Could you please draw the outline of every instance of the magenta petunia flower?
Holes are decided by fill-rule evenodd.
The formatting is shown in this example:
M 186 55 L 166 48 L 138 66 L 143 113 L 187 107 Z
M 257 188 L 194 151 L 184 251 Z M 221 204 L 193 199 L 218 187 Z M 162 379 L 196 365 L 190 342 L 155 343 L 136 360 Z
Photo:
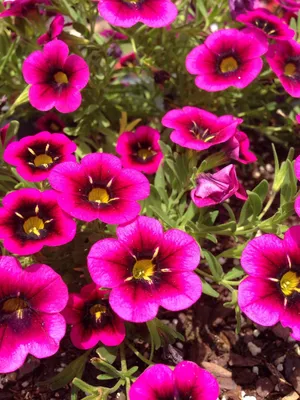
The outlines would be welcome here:
M 270 46 L 267 54 L 266 55 L 266 59 L 274 73 L 276 74 L 285 90 L 293 97 L 300 98 L 300 44 L 293 40 L 293 41 L 280 42 Z
M 65 129 L 65 124 L 56 114 L 52 112 L 48 112 L 37 120 L 35 123 L 36 126 L 39 131 L 47 131 L 51 133 L 58 133 L 63 132 L 64 127 Z
M 118 139 L 116 149 L 117 153 L 121 155 L 121 160 L 124 167 L 132 168 L 148 174 L 152 174 L 156 172 L 163 158 L 163 154 L 158 143 L 160 136 L 159 131 L 147 126 L 139 126 L 135 132 L 123 132 Z
M 300 10 L 300 1 L 298 0 L 279 0 L 279 4 L 284 8 L 291 11 L 295 11 L 296 12 Z
M 121 162 L 118 158 L 112 155 L 103 153 L 94 153 L 83 157 L 80 164 L 73 162 L 63 163 L 55 167 L 51 172 L 49 177 L 49 181 L 52 187 L 59 192 L 58 197 L 58 202 L 62 209 L 74 217 L 88 222 L 97 219 L 110 224 L 119 224 L 126 223 L 134 219 L 139 213 L 141 208 L 137 201 L 142 200 L 148 197 L 150 193 L 150 185 L 147 179 L 141 172 L 130 169 L 122 169 Z
M 63 310 L 68 300 L 68 292 L 67 287 L 59 275 L 49 266 L 41 264 L 35 264 L 23 269 L 18 260 L 13 257 L 3 256 L 0 260 L 0 280 L 1 284 L 0 299 L 0 373 L 9 373 L 18 369 L 25 361 L 28 354 L 38 358 L 49 357 L 58 351 L 60 341 L 66 332 L 66 324 L 64 318 L 59 312 Z
M 131 400 L 181 399 L 204 400 L 217 400 L 219 393 L 219 386 L 217 381 L 211 373 L 201 368 L 193 362 L 187 361 L 183 361 L 177 364 L 173 372 L 169 366 L 161 364 L 157 364 L 146 369 L 131 386 L 130 395 Z
M 54 191 L 50 190 L 42 192 L 36 189 L 19 189 L 8 194 L 2 199 L 3 206 L 0 210 L 0 238 L 4 240 L 4 247 L 9 251 L 21 255 L 27 255 L 35 253 L 39 251 L 45 246 L 59 246 L 69 242 L 73 239 L 76 233 L 76 224 L 69 216 L 65 214 L 57 204 L 56 195 Z
M 296 115 L 296 120 L 299 125 L 300 123 L 300 114 Z
M 229 0 L 229 7 L 232 18 L 234 19 L 239 15 L 245 13 L 250 10 L 253 10 L 255 7 L 255 0 Z
M 265 234 L 250 241 L 242 253 L 241 264 L 243 268 L 248 275 L 240 284 L 238 290 L 238 302 L 241 309 L 248 317 L 256 323 L 265 326 L 272 326 L 279 322 L 284 326 L 292 329 L 292 337 L 297 340 L 300 340 L 300 235 L 300 226 L 294 226 L 286 230 L 283 241 L 273 234 Z
M 171 0 L 130 0 L 126 1 L 122 0 L 100 0 L 99 3 L 98 8 L 100 15 L 112 25 L 128 28 L 139 22 L 141 22 L 150 27 L 157 28 L 163 27 L 168 25 L 176 19 L 178 12 L 176 7 Z
M 254 153 L 249 150 L 250 144 L 249 138 L 244 132 L 237 130 L 234 136 L 233 136 L 225 143 L 224 147 L 224 151 L 228 156 L 230 158 L 244 164 L 248 164 L 257 161 L 257 158 Z
M 80 91 L 87 85 L 89 78 L 89 69 L 87 64 L 84 59 L 77 55 L 72 55 L 68 56 L 69 50 L 67 45 L 60 40 L 55 39 L 44 46 L 43 51 L 36 51 L 30 54 L 24 62 L 22 70 L 25 81 L 31 85 L 29 92 L 29 99 L 32 106 L 42 111 L 47 111 L 55 107 L 59 112 L 66 113 L 73 112 L 80 106 L 82 98 Z
M 4 126 L 5 127 L 0 128 L 0 140 L 2 148 L 3 148 L 10 143 L 14 142 L 16 140 L 16 136 L 13 137 L 6 143 L 7 132 L 9 128 L 10 124 L 9 123 Z
M 214 145 L 225 142 L 231 138 L 236 132 L 237 126 L 244 121 L 231 115 L 227 115 L 219 117 L 207 111 L 194 107 L 183 107 L 183 109 L 169 111 L 162 119 L 162 124 L 167 127 L 174 129 L 170 137 L 173 142 L 180 145 L 180 146 L 196 150 L 204 150 Z
M 263 66 L 263 62 L 260 57 L 266 53 L 268 47 L 266 41 L 260 41 L 254 33 L 244 33 L 236 29 L 222 29 L 210 35 L 203 44 L 193 49 L 188 55 L 186 59 L 186 67 L 189 73 L 196 75 L 195 85 L 204 90 L 212 92 L 224 90 L 231 86 L 241 89 L 249 85 L 259 74 Z
M 296 177 L 300 182 L 300 156 L 298 156 L 295 161 L 295 173 Z M 300 195 L 299 195 L 296 200 L 295 203 L 295 210 L 299 217 L 300 215 Z
M 293 38 L 295 34 L 294 30 L 290 29 L 288 25 L 280 18 L 263 9 L 257 9 L 259 10 L 250 11 L 246 14 L 242 14 L 237 17 L 238 21 L 243 23 L 250 28 L 263 33 L 270 39 L 279 40 L 288 40 Z
M 124 35 L 125 34 L 119 32 L 112 29 L 106 29 L 101 32 L 100 31 L 100 35 L 104 37 L 109 39 L 122 40 L 127 40 L 128 38 L 128 36 Z
M 64 26 L 64 17 L 61 15 L 56 15 L 52 21 L 47 32 L 39 37 L 37 41 L 38 45 L 43 45 L 55 39 L 62 33 Z
M 188 234 L 177 229 L 172 229 L 164 233 L 161 223 L 153 218 L 140 216 L 131 223 L 117 228 L 118 239 L 108 239 L 100 240 L 92 246 L 88 256 L 88 269 L 93 280 L 98 286 L 112 288 L 109 299 L 112 309 L 124 320 L 135 322 L 143 322 L 153 319 L 157 314 L 160 305 L 168 310 L 176 311 L 188 308 L 198 300 L 201 294 L 201 280 L 193 271 L 198 265 L 200 261 L 200 249 L 196 241 Z
M 215 173 L 203 173 L 198 176 L 196 182 L 196 188 L 191 191 L 191 198 L 197 207 L 204 207 L 218 204 L 223 202 L 234 194 L 238 199 L 247 200 L 247 195 L 245 190 L 237 179 L 236 170 L 234 165 L 231 164 Z
M 125 339 L 125 326 L 123 321 L 114 313 L 109 304 L 108 300 L 109 294 L 109 290 L 102 290 L 92 283 L 83 287 L 79 294 L 70 294 L 68 303 L 65 309 L 62 313 L 68 323 L 73 325 L 70 335 L 71 340 L 74 346 L 81 349 L 88 349 L 94 347 L 100 341 L 107 346 L 117 346 Z
M 16 166 L 17 173 L 23 178 L 31 182 L 38 182 L 47 179 L 52 168 L 60 163 L 68 161 L 76 161 L 76 157 L 72 154 L 76 151 L 76 144 L 63 134 L 52 134 L 48 132 L 41 132 L 35 135 L 26 137 L 17 142 L 9 144 L 4 153 L 3 158 L 6 163 Z
M 38 7 L 42 4 L 49 5 L 51 4 L 51 1 L 47 0 L 13 0 L 9 1 L 4 1 L 4 5 L 10 4 L 10 8 L 0 13 L 0 18 L 10 17 L 14 16 L 23 18 L 24 17 L 28 18 L 32 12 L 34 12 L 38 11 Z

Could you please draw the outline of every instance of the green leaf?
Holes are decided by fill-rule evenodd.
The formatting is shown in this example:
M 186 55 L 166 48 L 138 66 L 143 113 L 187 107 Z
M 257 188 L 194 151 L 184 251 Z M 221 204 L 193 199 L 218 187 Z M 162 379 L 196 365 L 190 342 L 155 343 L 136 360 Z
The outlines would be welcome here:
M 268 194 L 269 188 L 268 181 L 264 179 L 251 191 L 255 193 L 260 197 L 261 202 L 264 202 Z
M 224 273 L 221 265 L 213 254 L 206 250 L 202 249 L 203 254 L 208 264 L 210 270 L 213 276 L 217 281 L 221 281 L 224 275 Z
M 161 346 L 162 344 L 160 336 L 157 329 L 157 324 L 155 323 L 159 320 L 155 319 L 152 319 L 154 320 L 149 321 L 146 323 L 151 337 L 154 344 L 155 350 L 158 350 Z
M 226 280 L 231 280 L 239 278 L 244 275 L 245 275 L 245 271 L 239 266 L 234 266 L 231 270 L 224 275 L 223 279 Z
M 81 390 L 86 393 L 93 394 L 99 394 L 98 388 L 94 386 L 90 385 L 78 378 L 74 378 L 72 382 L 72 383 L 76 386 Z
M 103 361 L 99 358 L 94 357 L 94 358 L 91 359 L 91 363 L 95 366 L 94 367 L 111 376 L 115 378 L 119 378 L 121 377 L 121 373 L 113 366 Z
M 96 353 L 97 353 L 100 359 L 109 363 L 109 364 L 113 364 L 116 359 L 119 347 L 120 346 L 107 346 L 101 345 L 96 349 Z
M 219 297 L 219 293 L 214 289 L 212 287 L 204 278 L 201 278 L 202 284 L 202 291 L 203 293 L 212 297 L 217 298 Z
M 240 244 L 235 247 L 233 247 L 224 251 L 218 255 L 218 258 L 224 257 L 225 258 L 234 258 L 238 259 L 241 258 L 241 255 L 244 249 L 246 244 Z
M 244 204 L 241 211 L 238 226 L 242 226 L 246 224 L 251 221 L 252 222 L 254 222 L 259 214 L 262 208 L 262 202 L 258 194 L 248 191 L 248 198 L 246 202 Z
M 169 343 L 174 343 L 175 339 L 178 339 L 182 341 L 186 341 L 185 340 L 184 336 L 177 331 L 172 328 L 161 321 L 159 319 L 155 318 L 154 320 L 158 329 L 158 331 L 161 331 L 165 334 L 161 335 L 164 340 L 165 343 Z M 168 337 L 168 341 L 166 342 L 165 337 L 166 336 Z
M 169 226 L 173 228 L 176 228 L 176 222 L 172 220 L 168 217 L 166 213 L 165 213 L 160 209 L 151 205 L 150 204 L 150 209 L 163 221 Z
M 97 376 L 97 379 L 100 380 L 110 380 L 115 379 L 115 377 L 108 374 L 101 374 Z

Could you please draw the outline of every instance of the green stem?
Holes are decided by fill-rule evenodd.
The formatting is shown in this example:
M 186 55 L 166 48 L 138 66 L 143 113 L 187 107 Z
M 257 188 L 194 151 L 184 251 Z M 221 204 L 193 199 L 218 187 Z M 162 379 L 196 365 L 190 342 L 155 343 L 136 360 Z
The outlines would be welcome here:
M 124 343 L 123 342 L 120 346 L 120 350 L 121 366 L 122 373 L 126 374 L 128 372 L 126 359 L 126 355 Z M 126 390 L 126 398 L 129 399 L 130 382 L 130 378 L 128 377 L 125 378 Z
M 258 218 L 261 220 L 262 218 L 267 212 L 271 206 L 276 196 L 277 192 L 273 192 L 269 198 L 269 199 L 267 203 L 261 213 Z
M 127 339 L 125 342 L 126 344 L 135 355 L 142 361 L 149 366 L 154 365 L 154 363 L 149 360 L 142 355 Z
M 211 275 L 197 268 L 196 270 L 195 268 L 195 272 L 196 272 L 204 277 L 206 277 L 215 281 L 214 277 Z

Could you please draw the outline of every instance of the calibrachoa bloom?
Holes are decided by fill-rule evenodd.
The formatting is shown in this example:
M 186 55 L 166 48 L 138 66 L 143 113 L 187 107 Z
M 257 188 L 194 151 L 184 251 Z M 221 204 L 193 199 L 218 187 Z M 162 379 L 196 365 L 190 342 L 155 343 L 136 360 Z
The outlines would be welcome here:
M 22 366 L 28 354 L 41 358 L 49 357 L 58 351 L 60 341 L 65 334 L 66 326 L 65 320 L 59 312 L 63 310 L 68 300 L 68 292 L 67 287 L 59 275 L 47 265 L 35 264 L 23 269 L 18 260 L 13 257 L 3 256 L 0 260 L 0 280 L 1 284 L 0 303 L 0 373 L 10 373 Z
M 4 126 L 5 127 L 0 128 L 0 140 L 2 148 L 6 147 L 4 146 L 16 140 L 16 138 L 15 136 L 11 138 L 8 142 L 7 144 L 6 141 L 7 132 L 9 128 L 10 124 L 9 123 Z
M 249 276 L 240 283 L 238 290 L 238 302 L 241 309 L 246 315 L 256 323 L 265 326 L 271 326 L 280 321 L 284 327 L 288 327 L 292 329 L 292 337 L 297 340 L 300 340 L 300 235 L 300 226 L 294 226 L 287 230 L 282 241 L 275 234 L 265 234 L 259 237 L 252 239 L 247 245 L 242 254 L 241 263 L 242 267 Z
M 257 158 L 253 152 L 249 151 L 250 143 L 248 136 L 243 132 L 237 130 L 234 136 L 229 139 L 224 146 L 224 151 L 228 156 L 228 157 L 237 161 L 244 164 L 248 164 L 257 161 Z
M 296 115 L 296 120 L 299 125 L 300 123 L 300 114 Z
M 70 335 L 71 340 L 74 346 L 81 349 L 88 349 L 93 347 L 100 341 L 107 346 L 117 346 L 125 339 L 125 327 L 124 323 L 113 311 L 108 303 L 109 291 L 102 290 L 92 283 L 83 287 L 79 294 L 70 294 L 67 306 L 62 313 L 68 323 L 73 325 Z
M 280 42 L 270 46 L 266 58 L 272 70 L 276 74 L 284 88 L 291 96 L 295 97 L 300 98 L 300 44 L 295 41 L 288 41 L 284 42 Z
M 35 123 L 37 128 L 41 131 L 47 131 L 52 133 L 56 133 L 63 132 L 64 127 L 65 129 L 65 125 L 64 123 L 56 114 L 52 112 L 48 112 L 37 120 Z
M 243 23 L 247 26 L 265 34 L 268 38 L 278 40 L 288 40 L 293 38 L 295 34 L 294 30 L 290 29 L 288 25 L 280 18 L 262 9 L 251 11 L 246 14 L 238 15 L 237 20 Z
M 193 362 L 187 361 L 183 361 L 177 364 L 173 372 L 169 366 L 161 364 L 157 364 L 146 369 L 131 386 L 130 393 L 130 399 L 133 400 L 179 399 L 206 400 L 217 400 L 219 393 L 219 386 L 217 381 L 211 373 L 201 368 Z
M 64 17 L 61 15 L 56 15 L 52 22 L 51 23 L 47 32 L 39 37 L 37 41 L 38 45 L 43 45 L 58 37 L 62 32 L 64 27 Z
M 191 191 L 191 198 L 197 207 L 204 207 L 214 205 L 221 203 L 233 195 L 240 199 L 245 200 L 248 198 L 244 188 L 242 187 L 237 178 L 235 166 L 231 164 L 215 173 L 203 173 L 198 176 L 196 182 L 196 188 Z
M 104 37 L 109 39 L 122 40 L 127 40 L 128 38 L 129 37 L 125 35 L 112 29 L 107 29 L 100 32 L 100 35 Z
M 280 5 L 288 10 L 297 12 L 298 11 L 300 10 L 300 1 L 298 0 L 279 0 L 279 3 Z
M 103 153 L 94 153 L 83 157 L 80 164 L 73 162 L 62 163 L 54 168 L 51 172 L 49 177 L 49 181 L 52 187 L 59 192 L 58 197 L 58 202 L 62 209 L 74 217 L 86 221 L 90 221 L 98 219 L 106 223 L 115 224 L 127 223 L 135 218 L 139 213 L 141 208 L 137 201 L 142 200 L 148 197 L 150 193 L 150 185 L 147 179 L 141 172 L 130 169 L 122 169 L 121 162 L 118 158 L 112 155 Z
M 201 280 L 193 271 L 198 265 L 200 261 L 200 249 L 196 241 L 188 234 L 177 229 L 172 229 L 164 233 L 161 223 L 153 218 L 139 216 L 131 223 L 117 228 L 118 239 L 108 239 L 100 240 L 92 246 L 88 256 L 88 269 L 93 280 L 98 286 L 112 288 L 109 299 L 112 308 L 122 319 L 134 322 L 143 322 L 153 319 L 157 314 L 160 305 L 168 310 L 176 311 L 188 308 L 198 300 L 201 294 Z
M 87 85 L 89 78 L 89 69 L 87 64 L 79 55 L 72 55 L 68 56 L 69 50 L 67 45 L 60 40 L 55 39 L 44 46 L 43 51 L 36 51 L 30 54 L 24 62 L 22 70 L 25 81 L 31 85 L 29 92 L 29 99 L 32 106 L 42 111 L 48 111 L 54 107 L 59 111 L 63 113 L 67 113 L 75 111 L 80 105 L 82 99 L 80 91 Z
M 196 86 L 200 88 L 211 92 L 224 90 L 231 86 L 241 89 L 249 85 L 259 74 L 263 66 L 263 62 L 260 57 L 267 52 L 267 43 L 258 39 L 255 34 L 245 33 L 236 29 L 222 29 L 210 35 L 203 44 L 193 49 L 188 55 L 186 59 L 186 69 L 192 74 L 197 75 L 195 82 Z
M 176 19 L 178 12 L 176 7 L 171 0 L 115 0 L 100 0 L 99 3 L 98 8 L 100 15 L 112 25 L 119 26 L 127 28 L 132 26 L 139 22 L 141 22 L 150 27 L 157 28 L 164 27 L 171 23 Z
M 295 161 L 295 173 L 296 177 L 300 182 L 300 156 L 298 156 Z M 300 196 L 298 196 L 295 202 L 295 210 L 299 217 L 300 215 Z
M 45 246 L 59 246 L 69 242 L 73 239 L 76 233 L 76 224 L 69 216 L 64 213 L 58 205 L 56 199 L 56 193 L 52 190 L 41 192 L 36 189 L 21 189 L 10 193 L 5 196 L 2 201 L 3 206 L 0 210 L 0 238 L 4 240 L 4 247 L 9 251 L 21 255 L 27 255 L 35 253 L 39 251 Z
M 236 132 L 237 126 L 244 121 L 231 115 L 227 115 L 219 117 L 207 111 L 194 107 L 183 107 L 183 109 L 173 110 L 169 111 L 162 119 L 162 124 L 167 127 L 174 129 L 170 137 L 173 142 L 180 145 L 180 146 L 196 150 L 204 150 L 216 144 L 225 142 L 231 138 Z
M 0 13 L 0 18 L 15 16 L 16 17 L 24 17 L 28 18 L 32 12 L 35 13 L 38 11 L 38 6 L 42 4 L 48 5 L 52 3 L 48 0 L 11 0 L 9 1 L 4 1 L 5 5 L 9 4 L 10 8 Z
M 117 153 L 121 155 L 121 160 L 124 167 L 132 168 L 148 174 L 152 174 L 156 172 L 163 158 L 163 154 L 158 143 L 160 136 L 159 131 L 147 126 L 139 126 L 135 132 L 123 132 L 118 139 L 116 149 Z
M 235 19 L 237 15 L 245 13 L 250 10 L 254 9 L 255 4 L 255 0 L 229 0 L 229 8 L 233 19 L 234 18 Z
M 76 157 L 72 154 L 76 151 L 76 144 L 63 134 L 52 134 L 48 132 L 41 132 L 35 135 L 26 137 L 17 142 L 9 144 L 4 153 L 3 158 L 9 164 L 16 166 L 16 169 L 20 176 L 31 182 L 36 182 L 46 180 L 52 168 L 57 164 L 68 161 L 76 161 Z

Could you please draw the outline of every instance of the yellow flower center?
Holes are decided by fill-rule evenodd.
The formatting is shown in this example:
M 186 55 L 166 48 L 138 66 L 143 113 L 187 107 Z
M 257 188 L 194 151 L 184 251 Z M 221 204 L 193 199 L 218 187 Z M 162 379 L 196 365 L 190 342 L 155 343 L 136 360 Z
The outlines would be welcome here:
M 24 311 L 28 306 L 26 302 L 22 299 L 18 297 L 14 298 L 11 298 L 5 301 L 2 307 L 1 311 L 8 314 L 16 313 L 17 318 L 20 319 L 23 317 Z
M 293 77 L 295 74 L 297 69 L 295 64 L 291 62 L 290 62 L 286 64 L 284 68 L 284 73 L 286 76 Z
M 44 229 L 44 225 L 45 227 L 43 220 L 36 216 L 34 216 L 29 218 L 24 222 L 23 227 L 23 228 L 26 234 L 35 234 L 36 236 L 40 236 L 40 230 Z
M 54 131 L 58 131 L 59 130 L 59 126 L 57 124 L 53 123 L 50 124 L 50 129 Z
M 133 277 L 136 279 L 143 279 L 147 281 L 151 281 L 151 278 L 154 274 L 154 270 L 155 266 L 152 261 L 152 260 L 147 259 L 137 260 L 133 268 Z
M 238 64 L 235 58 L 231 56 L 223 58 L 220 64 L 220 69 L 222 73 L 226 73 L 236 71 L 238 68 Z
M 96 322 L 100 322 L 102 317 L 102 314 L 105 314 L 107 310 L 106 307 L 100 304 L 96 304 L 92 306 L 89 311 L 91 315 L 95 318 Z
M 145 161 L 146 160 L 151 157 L 153 156 L 154 152 L 150 149 L 151 150 L 147 149 L 139 149 L 137 153 L 138 157 Z
M 60 71 L 54 74 L 54 79 L 56 83 L 61 84 L 67 84 L 69 82 L 68 79 L 67 75 L 63 72 Z
M 107 204 L 109 202 L 110 198 L 108 192 L 103 188 L 94 188 L 89 192 L 88 199 L 91 202 L 95 202 L 99 204 L 103 203 Z
M 299 292 L 300 292 L 300 288 L 298 287 L 300 283 L 300 277 L 298 277 L 296 273 L 292 271 L 289 271 L 283 275 L 280 281 L 280 286 L 281 290 L 285 296 L 290 296 L 294 291 Z
M 36 167 L 38 167 L 42 166 L 47 167 L 53 163 L 53 159 L 50 156 L 46 154 L 41 154 L 37 156 L 36 156 L 33 162 Z

